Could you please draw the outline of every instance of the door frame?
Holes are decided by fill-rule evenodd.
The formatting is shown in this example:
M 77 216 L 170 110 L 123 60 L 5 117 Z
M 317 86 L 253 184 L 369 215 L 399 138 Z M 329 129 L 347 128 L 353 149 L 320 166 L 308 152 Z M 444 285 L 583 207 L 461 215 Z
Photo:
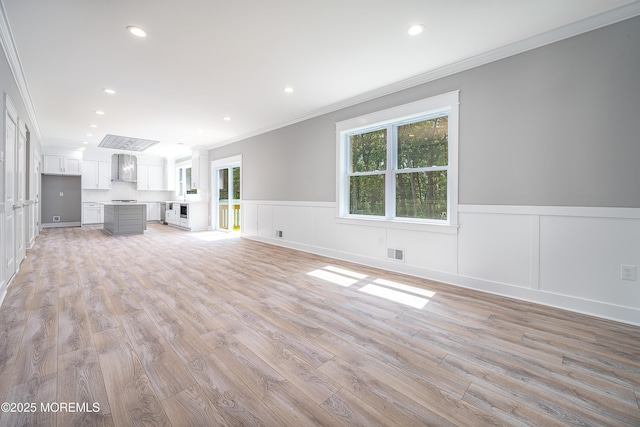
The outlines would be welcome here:
M 220 159 L 210 161 L 211 191 L 211 202 L 210 206 L 211 212 L 211 230 L 223 231 L 231 233 L 233 232 L 232 227 L 228 227 L 231 229 L 226 230 L 218 228 L 219 221 L 218 214 L 219 210 L 217 188 L 218 190 L 218 177 L 217 170 L 227 168 L 240 167 L 240 202 L 241 206 L 240 213 L 241 218 L 240 219 L 241 228 L 240 233 L 242 232 L 243 217 L 242 200 L 244 181 L 242 175 L 242 155 L 239 155 Z
M 17 164 L 19 125 L 18 114 L 8 94 L 4 93 L 4 99 L 2 136 L 4 159 L 2 163 L 2 198 L 3 210 L 0 225 L 3 229 L 1 257 L 0 299 L 3 299 L 9 284 L 18 270 L 17 257 L 16 226 L 16 211 L 14 207 L 16 202 L 18 182 Z M 7 131 L 10 120 L 13 124 L 15 132 L 12 141 L 7 141 Z M 9 196 L 7 190 L 11 191 Z

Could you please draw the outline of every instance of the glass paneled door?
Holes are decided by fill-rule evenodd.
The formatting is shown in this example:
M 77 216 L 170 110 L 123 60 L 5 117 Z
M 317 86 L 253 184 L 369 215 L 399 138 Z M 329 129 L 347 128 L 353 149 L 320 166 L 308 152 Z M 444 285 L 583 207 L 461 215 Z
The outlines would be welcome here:
M 236 232 L 240 232 L 241 222 L 240 205 L 241 196 L 240 191 L 241 187 L 240 182 L 241 177 L 239 165 L 229 165 L 217 169 L 217 200 L 217 229 Z

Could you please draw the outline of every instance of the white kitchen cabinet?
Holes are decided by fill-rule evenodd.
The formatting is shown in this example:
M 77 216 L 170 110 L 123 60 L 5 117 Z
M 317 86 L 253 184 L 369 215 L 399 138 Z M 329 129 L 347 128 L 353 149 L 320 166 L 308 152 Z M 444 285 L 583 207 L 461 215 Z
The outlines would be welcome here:
M 137 164 L 137 190 L 149 190 L 149 166 L 147 165 Z
M 104 206 L 99 203 L 92 203 L 86 202 L 83 203 L 82 222 L 83 225 L 94 224 L 99 224 L 104 223 Z
M 160 203 L 158 202 L 151 202 L 147 203 L 147 221 L 160 221 L 161 217 L 160 212 Z
M 172 203 L 174 209 L 166 211 L 165 218 L 168 224 L 192 231 L 197 231 L 206 230 L 208 227 L 208 207 L 207 203 L 201 202 L 183 202 L 181 203 Z M 180 215 L 180 204 L 184 205 L 184 204 L 188 205 L 187 212 L 187 218 L 182 218 Z
M 163 174 L 163 190 L 168 191 L 175 191 L 175 160 L 167 158 L 165 158 L 163 162 L 164 167 Z
M 84 160 L 82 163 L 82 189 L 90 190 L 93 189 L 98 189 L 109 190 L 111 187 L 111 163 L 102 161 Z
M 43 157 L 43 173 L 46 174 L 71 175 L 81 175 L 81 160 L 76 158 L 69 158 L 61 156 L 45 155 Z
M 195 189 L 202 190 L 198 192 L 205 194 L 209 187 L 208 182 L 209 155 L 207 150 L 196 150 L 192 152 L 191 179 L 191 189 Z
M 177 204 L 173 204 L 174 209 L 167 209 L 165 213 L 165 219 L 168 225 L 175 225 L 179 226 L 180 224 L 180 216 L 179 205 Z
M 138 164 L 137 175 L 137 190 L 145 190 L 160 191 L 164 190 L 164 185 L 163 166 Z

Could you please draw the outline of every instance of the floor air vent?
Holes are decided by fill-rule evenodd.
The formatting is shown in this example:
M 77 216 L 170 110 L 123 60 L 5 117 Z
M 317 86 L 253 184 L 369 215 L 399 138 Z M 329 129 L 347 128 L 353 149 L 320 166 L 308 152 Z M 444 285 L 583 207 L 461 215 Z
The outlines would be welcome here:
M 388 248 L 387 251 L 387 257 L 398 261 L 404 261 L 404 250 Z

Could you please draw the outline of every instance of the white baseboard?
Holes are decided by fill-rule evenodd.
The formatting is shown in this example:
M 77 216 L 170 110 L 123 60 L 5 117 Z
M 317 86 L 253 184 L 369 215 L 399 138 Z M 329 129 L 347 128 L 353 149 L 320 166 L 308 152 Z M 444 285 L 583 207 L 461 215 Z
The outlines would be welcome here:
M 50 228 L 69 227 L 79 227 L 81 226 L 81 222 L 57 222 L 55 223 L 44 223 L 42 224 L 42 228 Z

